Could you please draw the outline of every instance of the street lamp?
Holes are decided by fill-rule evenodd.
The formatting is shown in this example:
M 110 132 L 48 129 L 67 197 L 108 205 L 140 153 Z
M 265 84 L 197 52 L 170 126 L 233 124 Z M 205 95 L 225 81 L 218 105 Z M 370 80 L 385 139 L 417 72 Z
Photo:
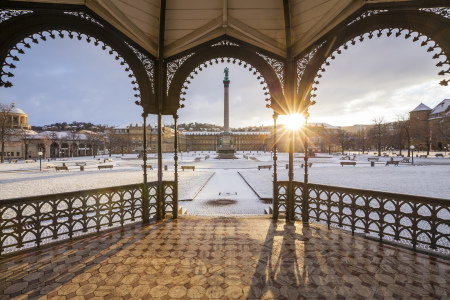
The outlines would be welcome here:
M 38 153 L 40 160 L 40 171 L 42 171 L 42 165 L 41 160 L 43 153 L 42 152 L 38 152 Z
M 411 151 L 412 163 L 413 166 L 414 164 L 414 156 L 413 152 L 415 147 L 413 146 L 415 145 L 411 145 L 410 147 Z

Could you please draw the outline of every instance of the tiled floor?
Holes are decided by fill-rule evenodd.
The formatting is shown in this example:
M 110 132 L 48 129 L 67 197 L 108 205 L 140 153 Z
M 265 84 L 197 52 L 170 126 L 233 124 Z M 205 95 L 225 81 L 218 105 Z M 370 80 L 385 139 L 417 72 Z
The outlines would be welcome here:
M 156 299 L 347 299 L 428 299 L 435 298 L 448 299 L 450 295 L 450 265 L 448 261 L 381 244 L 318 225 L 304 227 L 299 223 L 274 222 L 267 218 L 218 218 L 184 217 L 176 221 L 169 220 L 156 224 L 107 233 L 36 252 L 3 259 L 0 263 L 0 299 L 17 298 L 65 299 L 102 298 L 127 299 L 131 298 Z

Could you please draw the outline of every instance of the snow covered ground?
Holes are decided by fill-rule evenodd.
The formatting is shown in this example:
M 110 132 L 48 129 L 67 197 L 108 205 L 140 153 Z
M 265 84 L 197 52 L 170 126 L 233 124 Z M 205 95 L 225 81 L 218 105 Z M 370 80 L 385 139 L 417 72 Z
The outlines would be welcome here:
M 268 205 L 263 203 L 237 172 L 234 170 L 217 169 L 211 179 L 197 196 L 194 201 L 181 201 L 180 204 L 183 208 L 186 208 L 189 214 L 202 215 L 224 215 L 247 214 L 262 214 Z
M 191 202 L 183 201 L 179 204 L 188 209 L 188 213 L 215 214 L 218 210 L 227 213 L 263 213 L 263 208 L 268 206 L 258 199 L 236 172 L 240 172 L 261 197 L 272 197 L 273 170 L 257 170 L 258 165 L 273 165 L 270 153 L 246 152 L 250 159 L 244 159 L 242 151 L 237 154 L 238 160 L 214 160 L 215 154 L 204 151 L 179 154 L 179 165 L 196 166 L 195 171 L 179 171 L 180 199 L 192 199 L 215 171 L 215 173 L 202 192 Z M 414 167 L 411 163 L 398 166 L 384 166 L 389 159 L 402 160 L 396 156 L 382 157 L 372 168 L 366 158 L 374 155 L 356 155 L 356 166 L 340 166 L 341 156 L 332 156 L 324 154 L 308 160 L 314 164 L 310 170 L 309 182 L 324 184 L 420 195 L 450 199 L 450 155 L 443 158 L 435 158 L 433 154 L 427 158 L 414 158 Z M 88 157 L 70 158 L 66 161 L 60 160 L 42 163 L 43 171 L 39 171 L 39 161 L 31 163 L 20 162 L 0 164 L 0 199 L 5 199 L 82 190 L 137 183 L 142 182 L 142 160 L 138 160 L 135 155 L 124 156 L 112 155 L 113 162 L 105 162 L 114 166 L 112 170 L 97 170 L 98 158 Z M 173 153 L 163 154 L 163 165 L 168 165 L 168 171 L 164 171 L 164 180 L 173 180 Z M 288 155 L 280 152 L 278 162 L 279 180 L 287 180 L 287 171 L 285 166 L 288 162 Z M 296 154 L 294 160 L 296 180 L 303 181 L 303 170 L 299 165 L 304 161 L 300 154 Z M 157 180 L 157 161 L 155 156 L 151 155 L 147 163 L 155 169 L 148 171 L 148 181 Z M 66 164 L 69 168 L 69 172 L 57 172 L 53 169 L 45 168 L 48 163 L 59 165 Z M 234 203 L 223 201 L 217 205 L 211 203 L 205 206 L 206 201 L 222 199 L 220 192 L 231 193 L 224 198 L 237 201 Z M 85 171 L 80 171 L 75 162 L 86 162 Z M 209 159 L 205 160 L 205 155 L 212 155 Z

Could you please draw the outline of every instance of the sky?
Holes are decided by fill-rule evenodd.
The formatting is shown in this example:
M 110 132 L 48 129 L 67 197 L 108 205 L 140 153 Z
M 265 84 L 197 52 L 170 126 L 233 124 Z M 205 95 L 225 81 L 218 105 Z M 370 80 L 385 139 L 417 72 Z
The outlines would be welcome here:
M 142 109 L 134 104 L 136 100 L 130 78 L 118 61 L 106 51 L 84 41 L 57 38 L 34 44 L 31 49 L 25 49 L 26 55 L 18 55 L 21 61 L 13 63 L 18 67 L 12 71 L 15 77 L 9 79 L 13 84 L 13 88 L 0 88 L 0 103 L 14 103 L 27 114 L 29 124 L 36 126 L 48 125 L 52 123 L 77 121 L 97 124 L 118 125 L 140 122 Z M 375 117 L 383 116 L 386 121 L 394 121 L 397 117 L 412 110 L 422 102 L 432 108 L 442 100 L 450 97 L 450 87 L 443 87 L 438 84 L 444 78 L 436 74 L 442 69 L 435 66 L 438 61 L 431 58 L 434 53 L 427 53 L 427 47 L 420 47 L 420 42 L 414 43 L 409 39 L 382 36 L 382 38 L 366 39 L 338 55 L 326 69 L 319 81 L 315 107 L 311 107 L 309 122 L 327 123 L 337 126 L 347 126 L 357 124 L 371 124 Z M 265 97 L 258 79 L 247 69 L 231 64 L 224 63 L 205 68 L 192 80 L 186 95 L 185 108 L 179 110 L 179 123 L 199 122 L 223 125 L 223 69 L 227 66 L 230 70 L 230 127 L 272 125 L 272 111 L 265 107 Z M 172 117 L 165 116 L 162 123 L 169 124 L 173 123 Z M 150 123 L 156 122 L 156 117 L 150 116 Z

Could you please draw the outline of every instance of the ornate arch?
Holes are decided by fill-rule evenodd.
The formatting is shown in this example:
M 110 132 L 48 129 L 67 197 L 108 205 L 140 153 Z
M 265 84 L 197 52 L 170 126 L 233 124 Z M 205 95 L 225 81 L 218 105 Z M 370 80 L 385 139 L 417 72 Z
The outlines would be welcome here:
M 14 62 L 20 60 L 19 56 L 25 54 L 26 49 L 34 44 L 51 39 L 68 37 L 74 39 L 83 40 L 96 46 L 100 46 L 111 55 L 115 55 L 115 59 L 124 66 L 125 71 L 132 80 L 133 89 L 137 99 L 135 103 L 142 106 L 146 113 L 158 113 L 158 108 L 155 101 L 154 84 L 154 71 L 155 59 L 144 54 L 134 47 L 115 31 L 84 12 L 44 11 L 22 11 L 0 10 L 0 62 L 1 66 L 0 79 L 0 87 L 11 87 L 10 78 L 14 76 L 12 72 L 15 67 Z
M 297 71 L 297 93 L 296 97 L 301 106 L 309 104 L 316 95 L 312 93 L 317 90 L 318 78 L 322 77 L 319 72 L 325 72 L 325 66 L 330 65 L 330 59 L 334 59 L 336 55 L 347 49 L 351 45 L 355 45 L 357 40 L 361 42 L 366 38 L 380 37 L 385 33 L 388 37 L 393 34 L 397 37 L 404 36 L 405 39 L 409 39 L 415 42 L 419 41 L 421 37 L 426 37 L 426 41 L 421 41 L 421 46 L 428 46 L 427 52 L 435 51 L 440 49 L 440 53 L 435 53 L 432 59 L 440 59 L 436 66 L 441 67 L 447 66 L 447 70 L 442 70 L 437 74 L 441 75 L 450 74 L 450 66 L 448 54 L 450 51 L 450 20 L 446 15 L 432 9 L 423 9 L 419 10 L 377 10 L 367 11 L 360 15 L 334 34 L 323 41 L 314 45 L 296 59 Z M 442 85 L 447 85 L 450 80 L 443 79 L 440 83 Z
M 267 98 L 265 100 L 269 103 L 265 106 L 272 109 L 279 114 L 285 114 L 287 110 L 286 100 L 283 91 L 284 62 L 278 59 L 272 58 L 249 47 L 238 43 L 226 40 L 212 43 L 193 53 L 191 53 L 167 63 L 167 100 L 164 106 L 164 114 L 175 114 L 178 109 L 185 106 L 179 102 L 185 100 L 186 91 L 190 82 L 196 74 L 214 63 L 225 62 L 242 65 L 254 74 L 260 82 Z

